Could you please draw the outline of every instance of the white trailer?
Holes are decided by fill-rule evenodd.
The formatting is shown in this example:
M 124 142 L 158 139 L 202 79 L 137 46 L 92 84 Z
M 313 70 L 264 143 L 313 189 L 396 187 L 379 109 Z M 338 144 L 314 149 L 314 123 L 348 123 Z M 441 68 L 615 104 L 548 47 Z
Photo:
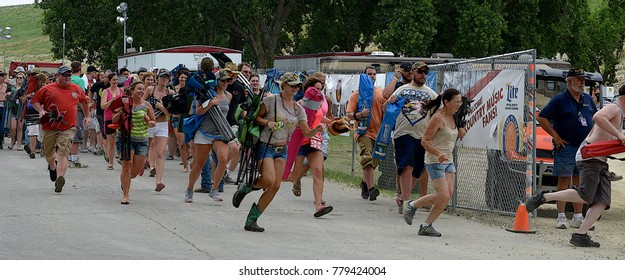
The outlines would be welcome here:
M 131 53 L 118 57 L 118 68 L 126 68 L 132 72 L 137 71 L 140 67 L 144 67 L 148 69 L 152 67 L 172 69 L 180 64 L 184 64 L 189 70 L 194 71 L 198 70 L 199 62 L 205 57 L 211 57 L 218 68 L 218 61 L 209 54 L 212 52 L 222 52 L 230 58 L 234 63 L 238 64 L 242 62 L 242 51 L 220 47 L 200 45 L 189 45 L 151 51 Z

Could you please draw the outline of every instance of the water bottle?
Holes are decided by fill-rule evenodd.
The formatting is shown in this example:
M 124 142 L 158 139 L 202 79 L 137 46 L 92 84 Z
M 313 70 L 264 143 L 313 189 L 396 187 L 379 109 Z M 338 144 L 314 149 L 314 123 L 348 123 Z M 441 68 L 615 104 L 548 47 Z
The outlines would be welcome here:
M 358 122 L 357 127 L 357 132 L 360 136 L 361 135 L 365 134 L 369 124 L 369 117 L 361 116 L 361 117 Z M 362 113 L 361 114 L 362 116 Z

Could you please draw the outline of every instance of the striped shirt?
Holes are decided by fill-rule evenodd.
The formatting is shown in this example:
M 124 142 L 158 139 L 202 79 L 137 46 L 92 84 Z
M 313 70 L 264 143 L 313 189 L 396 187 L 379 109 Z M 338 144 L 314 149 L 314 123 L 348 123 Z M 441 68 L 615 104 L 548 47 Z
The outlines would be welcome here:
M 131 132 L 131 140 L 139 142 L 148 140 L 148 127 L 147 123 L 144 118 L 148 111 L 147 107 L 144 103 L 143 105 L 136 107 L 132 109 L 132 120 L 133 126 Z

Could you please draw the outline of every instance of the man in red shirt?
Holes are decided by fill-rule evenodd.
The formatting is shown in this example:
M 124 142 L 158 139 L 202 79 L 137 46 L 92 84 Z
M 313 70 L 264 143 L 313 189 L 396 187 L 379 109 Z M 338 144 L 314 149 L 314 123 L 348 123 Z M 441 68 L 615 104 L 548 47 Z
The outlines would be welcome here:
M 66 66 L 61 66 L 58 70 L 58 77 L 56 81 L 41 88 L 34 96 L 31 101 L 35 109 L 39 112 L 43 133 L 43 152 L 47 162 L 50 178 L 55 184 L 55 192 L 60 193 L 65 183 L 64 175 L 68 167 L 68 157 L 70 153 L 70 148 L 76 129 L 77 104 L 80 103 L 84 112 L 88 112 L 87 98 L 80 86 L 71 83 L 71 77 L 72 73 L 70 68 Z M 89 115 L 86 115 L 84 120 L 87 125 L 89 122 Z

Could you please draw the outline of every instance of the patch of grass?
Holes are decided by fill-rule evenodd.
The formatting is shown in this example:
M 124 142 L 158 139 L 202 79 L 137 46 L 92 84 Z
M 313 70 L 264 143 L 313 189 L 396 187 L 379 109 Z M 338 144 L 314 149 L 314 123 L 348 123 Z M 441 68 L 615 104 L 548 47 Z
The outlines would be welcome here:
M 33 61 L 52 62 L 61 61 L 52 59 L 52 44 L 48 36 L 43 35 L 43 25 L 42 23 L 43 11 L 32 4 L 28 5 L 22 5 L 16 6 L 0 7 L 0 27 L 10 26 L 12 39 L 0 41 L 3 55 L 4 45 L 6 42 L 6 52 L 7 70 L 10 61 Z
M 359 148 L 355 145 L 353 136 L 340 136 L 330 136 L 330 140 L 328 150 L 328 159 L 324 162 L 325 177 L 335 181 L 354 186 L 359 186 L 360 182 L 362 179 L 362 170 L 359 161 Z M 376 168 L 374 175 L 374 181 L 375 183 L 381 174 Z M 352 158 L 354 163 L 352 168 Z

